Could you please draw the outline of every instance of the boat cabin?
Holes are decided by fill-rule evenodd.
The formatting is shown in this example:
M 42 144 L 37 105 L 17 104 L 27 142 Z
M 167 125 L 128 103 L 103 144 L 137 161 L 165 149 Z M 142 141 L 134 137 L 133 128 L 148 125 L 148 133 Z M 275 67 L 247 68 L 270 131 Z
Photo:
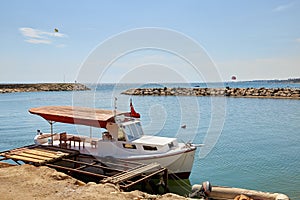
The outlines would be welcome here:
M 132 153 L 143 153 L 147 152 L 147 154 L 151 154 L 160 153 L 166 152 L 174 148 L 178 147 L 178 143 L 176 138 L 169 138 L 154 136 L 145 136 L 142 127 L 140 120 L 133 119 L 131 120 L 125 120 L 125 122 L 113 123 L 108 123 L 106 127 L 108 131 L 103 133 L 103 138 L 97 142 L 101 146 L 107 146 L 106 142 L 110 142 L 115 144 L 108 144 L 111 145 L 115 145 L 122 149 L 126 151 L 130 151 Z M 106 133 L 112 136 L 109 138 L 106 137 Z M 119 155 L 120 155 L 120 152 L 115 152 Z M 106 154 L 109 152 L 102 152 Z
M 142 127 L 140 121 L 135 121 L 133 120 L 118 124 L 116 123 L 112 123 L 112 122 L 107 124 L 106 129 L 109 131 L 104 133 L 103 135 L 109 134 L 113 137 L 110 139 L 115 139 L 118 141 L 132 141 L 136 139 L 138 139 L 144 135 Z M 104 139 L 106 139 L 105 136 Z

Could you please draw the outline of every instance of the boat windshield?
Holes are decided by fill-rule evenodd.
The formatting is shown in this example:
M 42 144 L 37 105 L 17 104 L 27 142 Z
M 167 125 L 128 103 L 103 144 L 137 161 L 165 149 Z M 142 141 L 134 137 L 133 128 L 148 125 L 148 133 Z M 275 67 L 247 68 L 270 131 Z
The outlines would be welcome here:
M 129 141 L 131 141 L 139 138 L 143 135 L 143 131 L 141 125 L 141 123 L 139 122 L 134 122 L 136 123 L 123 124 L 124 130 L 126 134 Z

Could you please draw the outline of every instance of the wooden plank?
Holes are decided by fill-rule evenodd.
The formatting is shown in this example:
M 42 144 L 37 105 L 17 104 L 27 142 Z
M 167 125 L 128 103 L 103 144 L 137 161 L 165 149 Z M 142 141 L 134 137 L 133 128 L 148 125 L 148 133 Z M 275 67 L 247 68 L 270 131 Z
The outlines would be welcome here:
M 47 161 L 51 160 L 54 158 L 45 157 L 32 154 L 28 154 L 24 152 L 20 154 L 17 155 L 22 156 L 24 156 L 25 157 L 37 159 Z
M 41 163 L 43 162 L 43 160 L 32 158 L 22 156 L 14 155 L 9 155 L 8 158 L 15 160 L 26 161 L 28 162 Z
M 26 150 L 28 150 L 28 148 L 17 148 L 19 149 L 14 149 L 8 152 L 7 154 L 17 154 L 22 152 Z
M 51 158 L 58 158 L 62 156 L 56 154 L 50 153 L 46 153 L 42 151 L 31 149 L 29 150 L 24 151 L 24 153 L 35 155 L 40 156 Z
M 151 163 L 151 164 L 131 170 L 127 172 L 119 174 L 116 175 L 108 178 L 102 181 L 105 182 L 107 182 L 116 183 L 114 184 L 125 181 L 129 179 L 131 179 L 137 176 L 150 170 L 154 170 L 154 169 L 159 167 L 161 170 L 161 166 L 159 164 L 155 163 Z
M 12 159 L 16 161 L 21 161 L 28 162 L 39 163 L 39 164 L 44 162 L 53 160 L 58 159 L 65 156 L 69 155 L 69 153 L 59 151 L 55 150 L 47 150 L 34 146 L 29 146 L 27 147 L 23 147 L 15 149 L 8 151 L 2 152 L 3 155 L 2 156 L 6 158 L 4 159 Z
M 133 170 L 131 170 L 123 174 L 121 174 L 118 176 L 112 177 L 115 178 L 123 180 L 129 179 L 142 173 L 146 172 L 150 170 L 154 170 L 155 168 L 160 167 L 160 165 L 156 163 L 151 163 L 151 164 L 138 168 L 137 168 Z
M 61 154 L 68 155 L 71 153 L 67 152 L 63 152 L 65 149 L 60 148 L 56 149 L 50 149 L 38 148 L 33 149 L 36 150 L 40 152 L 43 152 L 47 154 L 58 155 L 63 155 Z
M 163 168 L 150 174 L 146 176 L 145 176 L 142 178 L 128 184 L 128 185 L 123 186 L 119 185 L 121 186 L 119 187 L 128 188 L 147 179 L 150 178 L 155 175 L 165 171 L 166 169 L 167 168 Z M 165 173 L 167 173 L 166 171 Z

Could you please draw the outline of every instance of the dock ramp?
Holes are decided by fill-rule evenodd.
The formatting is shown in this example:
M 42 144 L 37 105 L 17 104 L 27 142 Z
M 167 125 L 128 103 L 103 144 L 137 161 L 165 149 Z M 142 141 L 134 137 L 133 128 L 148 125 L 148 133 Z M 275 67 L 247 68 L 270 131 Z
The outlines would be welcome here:
M 120 173 L 110 177 L 108 177 L 102 180 L 101 183 L 110 183 L 118 185 L 123 189 L 127 189 L 134 185 L 135 185 L 152 177 L 161 173 L 163 173 L 163 177 L 162 181 L 163 181 L 165 187 L 164 189 L 166 192 L 167 188 L 168 174 L 167 169 L 160 166 L 160 164 L 156 163 L 150 163 L 150 164 L 142 166 L 140 166 L 134 169 Z

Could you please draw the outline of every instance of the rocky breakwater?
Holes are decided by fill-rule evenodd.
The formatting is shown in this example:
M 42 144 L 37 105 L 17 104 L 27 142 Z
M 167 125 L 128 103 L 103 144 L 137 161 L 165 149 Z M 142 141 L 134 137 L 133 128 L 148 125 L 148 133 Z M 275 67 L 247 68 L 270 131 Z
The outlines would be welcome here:
M 292 88 L 228 88 L 230 87 L 222 88 L 169 88 L 165 87 L 163 88 L 134 88 L 126 90 L 121 94 L 130 95 L 142 95 L 165 96 L 215 96 L 238 97 L 247 97 L 268 98 L 291 98 L 300 99 L 300 89 Z
M 82 84 L 76 83 L 39 83 L 35 84 L 0 84 L 0 93 L 4 93 L 23 92 L 29 92 L 48 91 L 75 91 L 90 90 L 89 88 Z

